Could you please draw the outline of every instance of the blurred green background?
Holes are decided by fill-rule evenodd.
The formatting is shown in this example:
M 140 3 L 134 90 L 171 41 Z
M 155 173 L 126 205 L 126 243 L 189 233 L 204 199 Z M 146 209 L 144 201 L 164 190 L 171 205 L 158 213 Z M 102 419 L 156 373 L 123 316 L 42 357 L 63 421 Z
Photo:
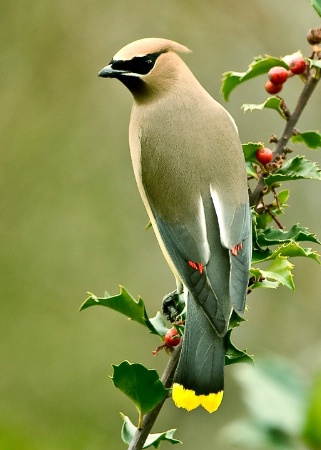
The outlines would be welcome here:
M 142 295 L 152 316 L 159 309 L 162 296 L 174 288 L 174 280 L 162 256 L 152 232 L 144 230 L 147 220 L 133 177 L 127 141 L 131 96 L 118 81 L 97 79 L 97 73 L 123 45 L 138 38 L 153 36 L 166 37 L 188 45 L 194 52 L 184 58 L 200 81 L 215 98 L 223 102 L 219 92 L 221 75 L 226 70 L 244 71 L 254 56 L 266 53 L 279 56 L 301 49 L 307 56 L 310 52 L 305 36 L 308 28 L 320 25 L 320 20 L 306 0 L 256 1 L 127 0 L 30 1 L 2 2 L 0 6 L 1 36 L 1 151 L 0 158 L 1 232 L 0 369 L 0 448 L 6 450 L 96 450 L 126 448 L 120 440 L 120 410 L 136 421 L 136 412 L 124 396 L 111 385 L 111 364 L 126 359 L 162 370 L 167 356 L 152 357 L 151 351 L 159 342 L 143 328 L 112 311 L 97 307 L 78 314 L 77 310 L 89 290 L 100 296 L 106 288 L 112 295 L 118 293 L 118 284 L 123 284 L 134 296 Z M 275 352 L 296 362 L 309 377 L 321 362 L 320 291 L 320 268 L 314 262 L 297 260 L 295 274 L 297 290 L 295 294 L 283 288 L 275 292 L 254 292 L 249 299 L 248 322 L 233 334 L 237 344 L 256 356 Z M 188 413 L 177 409 L 168 401 L 154 430 L 178 428 L 177 437 L 183 440 L 185 449 L 229 448 L 227 444 L 218 440 L 221 428 L 245 412 L 233 376 L 238 366 L 226 369 L 226 395 L 220 410 L 214 416 L 202 411 Z M 283 125 L 274 110 L 243 115 L 241 103 L 261 103 L 266 97 L 263 77 L 239 88 L 226 106 L 238 124 L 242 141 L 268 140 L 270 132 L 279 133 Z M 321 237 L 320 206 L 321 185 L 304 181 L 291 186 L 290 208 L 284 221 L 288 225 L 299 222 Z M 321 106 L 319 85 L 299 124 L 301 130 L 320 129 Z M 300 79 L 291 79 L 284 88 L 285 97 L 292 107 L 301 88 Z M 320 153 L 303 149 L 308 157 L 321 161 Z

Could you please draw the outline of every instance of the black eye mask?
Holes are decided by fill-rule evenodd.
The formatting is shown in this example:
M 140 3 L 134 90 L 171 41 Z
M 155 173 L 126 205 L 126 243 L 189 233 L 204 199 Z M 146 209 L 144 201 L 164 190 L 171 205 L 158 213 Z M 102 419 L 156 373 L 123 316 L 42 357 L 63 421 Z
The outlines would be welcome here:
M 148 54 L 144 56 L 140 57 L 135 57 L 130 60 L 113 60 L 109 63 L 112 65 L 112 69 L 115 70 L 127 73 L 131 73 L 141 75 L 145 75 L 149 73 L 153 68 L 158 57 L 162 53 L 155 53 L 153 54 Z

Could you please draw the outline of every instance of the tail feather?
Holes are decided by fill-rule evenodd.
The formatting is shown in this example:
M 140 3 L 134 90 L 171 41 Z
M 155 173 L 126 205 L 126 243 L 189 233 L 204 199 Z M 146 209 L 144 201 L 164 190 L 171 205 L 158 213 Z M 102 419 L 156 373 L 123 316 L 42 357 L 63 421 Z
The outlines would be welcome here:
M 190 294 L 188 298 L 186 324 L 182 349 L 178 366 L 174 379 L 175 383 L 173 393 L 173 399 L 177 406 L 190 410 L 195 408 L 201 405 L 210 412 L 215 411 L 218 407 L 222 399 L 224 386 L 224 371 L 225 349 L 224 339 L 218 336 L 215 330 L 204 313 L 203 309 L 196 302 Z

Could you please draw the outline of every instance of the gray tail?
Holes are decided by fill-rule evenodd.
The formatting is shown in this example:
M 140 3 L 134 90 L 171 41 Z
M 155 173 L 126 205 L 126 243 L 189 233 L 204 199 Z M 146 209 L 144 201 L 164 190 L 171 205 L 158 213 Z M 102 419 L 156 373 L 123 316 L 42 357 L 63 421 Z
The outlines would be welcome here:
M 187 389 L 193 390 L 198 395 L 206 395 L 223 391 L 224 385 L 224 375 L 225 347 L 224 338 L 219 337 L 200 306 L 196 302 L 193 297 L 189 294 L 187 304 L 187 312 L 185 330 L 183 344 L 179 362 L 174 381 Z

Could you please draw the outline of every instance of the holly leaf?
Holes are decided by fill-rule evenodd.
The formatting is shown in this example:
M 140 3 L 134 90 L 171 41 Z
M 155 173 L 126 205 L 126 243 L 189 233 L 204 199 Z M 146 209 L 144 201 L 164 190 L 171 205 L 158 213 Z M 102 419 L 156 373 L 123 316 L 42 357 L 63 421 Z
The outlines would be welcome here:
M 308 232 L 308 228 L 302 227 L 297 226 L 299 225 L 294 225 L 289 231 L 285 231 L 280 229 L 269 228 L 265 230 L 258 229 L 256 236 L 256 241 L 260 247 L 272 245 L 279 245 L 286 242 L 297 241 L 307 241 L 316 243 L 320 244 L 320 242 L 317 238 L 315 234 Z
M 108 293 L 105 297 L 100 298 L 91 293 L 90 295 L 80 307 L 80 311 L 81 311 L 89 307 L 98 305 L 107 307 L 123 314 L 132 320 L 137 322 L 143 325 L 146 325 L 146 315 L 145 306 L 143 300 L 140 298 L 136 301 L 123 286 L 120 286 L 120 293 L 111 297 Z
M 277 193 L 280 206 L 289 206 L 286 203 L 289 197 L 289 190 L 283 190 Z
M 310 66 L 311 67 L 316 67 L 320 69 L 321 67 L 321 60 L 316 60 L 308 59 Z
M 237 313 L 235 310 L 233 310 L 230 318 L 229 325 L 229 329 L 231 330 L 239 326 L 243 322 L 247 320 L 245 319 L 239 315 Z
M 157 334 L 160 336 L 164 336 L 168 330 L 165 323 L 164 319 L 161 313 L 158 311 L 155 317 L 150 319 L 146 321 L 146 323 L 148 327 L 153 334 Z
M 291 242 L 283 244 L 275 250 L 273 251 L 268 248 L 263 251 L 258 249 L 254 249 L 252 253 L 252 264 L 256 264 L 262 262 L 276 259 L 279 255 L 286 257 L 305 257 L 310 258 L 314 260 L 320 264 L 319 256 L 317 252 L 314 251 L 310 248 L 302 248 L 298 242 L 291 241 Z
M 106 294 L 105 297 L 97 297 L 91 293 L 81 306 L 80 311 L 92 306 L 98 306 L 96 305 L 107 307 L 116 311 L 126 316 L 130 319 L 148 328 L 151 333 L 162 336 L 166 333 L 167 329 L 160 313 L 158 313 L 153 319 L 149 319 L 143 300 L 139 297 L 137 301 L 123 286 L 120 286 L 120 293 L 113 296 Z
M 265 279 L 261 279 L 252 285 L 250 289 L 252 290 L 258 288 L 276 289 L 279 288 L 280 284 L 280 282 L 276 281 L 272 281 Z
M 289 180 L 308 179 L 312 179 L 321 180 L 321 173 L 319 168 L 317 164 L 309 160 L 302 156 L 297 156 L 294 158 L 289 160 L 279 169 L 275 172 L 268 175 L 264 180 L 266 185 L 270 186 L 272 184 Z
M 145 449 L 153 446 L 154 448 L 158 449 L 163 441 L 171 442 L 169 443 L 174 444 L 178 444 L 183 443 L 179 440 L 173 438 L 176 429 L 172 429 L 165 432 L 152 434 L 149 434 L 142 448 Z M 128 417 L 122 414 L 121 415 L 123 420 L 123 424 L 121 432 L 121 436 L 124 443 L 125 443 L 129 446 L 137 430 L 137 427 L 135 427 Z
M 321 0 L 310 0 L 310 3 L 313 7 L 320 17 L 321 17 Z
M 312 149 L 316 149 L 321 147 L 321 135 L 319 132 L 315 131 L 305 131 L 307 132 L 303 132 L 293 135 L 290 140 L 294 143 L 302 143 L 306 145 L 308 147 Z
M 264 148 L 264 144 L 261 142 L 257 143 L 250 142 L 243 144 L 242 143 L 243 154 L 244 152 L 244 157 L 246 162 L 252 162 L 257 163 L 257 160 L 255 155 L 258 149 L 263 148 Z
M 253 358 L 248 354 L 246 350 L 241 350 L 239 349 L 232 343 L 231 338 L 232 329 L 230 329 L 227 333 L 224 339 L 225 339 L 226 348 L 225 359 L 225 365 L 228 365 L 238 363 L 245 363 L 254 364 Z
M 253 162 L 248 162 L 247 160 L 246 165 L 246 170 L 247 176 L 251 178 L 258 179 L 258 175 L 256 167 Z
M 254 60 L 249 66 L 248 70 L 245 72 L 232 72 L 234 71 L 225 72 L 223 75 L 221 90 L 225 100 L 228 101 L 229 97 L 231 93 L 237 86 L 246 81 L 257 76 L 267 73 L 272 67 L 276 66 L 280 66 L 284 67 L 288 69 L 288 65 L 280 58 L 275 57 L 267 55 L 263 56 L 265 57 L 260 56 L 254 59 Z
M 263 277 L 271 280 L 275 280 L 285 286 L 292 290 L 296 289 L 295 288 L 293 280 L 293 275 L 291 271 L 295 266 L 289 262 L 287 258 L 282 256 L 279 254 L 272 263 L 266 270 L 261 271 Z
M 133 401 L 141 417 L 156 407 L 168 394 L 168 390 L 163 385 L 156 371 L 152 369 L 148 369 L 143 365 L 136 363 L 129 363 L 128 361 L 124 361 L 117 365 L 112 365 L 114 372 L 112 378 L 113 384 Z
M 283 119 L 286 119 L 286 116 L 281 106 L 283 101 L 281 98 L 274 96 L 273 97 L 269 97 L 264 103 L 258 104 L 243 104 L 241 108 L 242 108 L 244 112 L 250 111 L 251 112 L 255 110 L 259 110 L 261 111 L 266 108 L 275 110 L 280 114 Z
M 296 289 L 295 288 L 293 278 L 292 270 L 294 266 L 289 262 L 287 257 L 282 256 L 278 254 L 271 264 L 264 270 L 256 268 L 250 270 L 251 275 L 255 277 L 257 281 L 251 286 L 251 289 L 267 287 L 270 288 L 276 288 L 281 284 L 287 287 L 292 290 Z M 266 280 L 273 283 L 272 284 L 263 282 Z M 260 281 L 261 277 L 264 280 Z

